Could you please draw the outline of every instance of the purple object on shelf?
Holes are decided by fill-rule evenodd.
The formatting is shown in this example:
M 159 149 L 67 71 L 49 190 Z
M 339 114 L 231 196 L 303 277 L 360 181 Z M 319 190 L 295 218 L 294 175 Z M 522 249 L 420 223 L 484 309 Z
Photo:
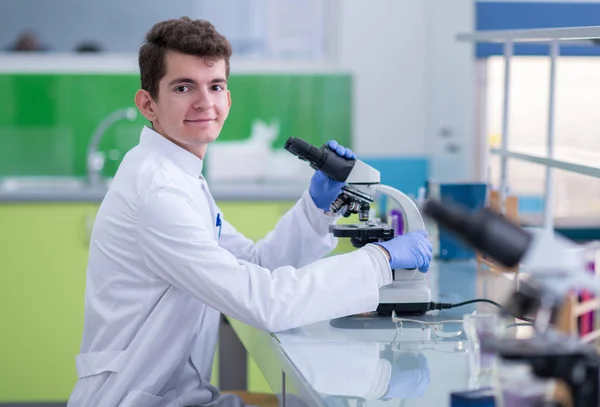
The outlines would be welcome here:
M 595 312 L 591 311 L 583 314 L 579 317 L 579 330 L 580 336 L 584 336 L 594 331 L 594 313 Z M 593 300 L 594 296 L 588 291 L 584 290 L 579 293 L 579 299 L 581 302 Z M 591 274 L 595 274 L 595 261 L 588 261 L 586 264 L 587 271 Z
M 395 236 L 398 236 L 404 234 L 404 223 L 403 216 L 401 211 L 397 209 L 393 209 L 390 211 L 391 225 L 395 232 Z

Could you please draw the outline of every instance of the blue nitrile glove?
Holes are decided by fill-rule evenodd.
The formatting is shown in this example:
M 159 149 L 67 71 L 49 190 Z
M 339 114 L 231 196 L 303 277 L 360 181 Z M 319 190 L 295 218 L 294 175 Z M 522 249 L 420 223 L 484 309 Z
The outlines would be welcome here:
M 332 179 L 325 175 L 321 170 L 316 171 L 311 180 L 309 189 L 309 193 L 315 204 L 319 208 L 325 211 L 328 211 L 330 206 L 341 192 L 344 182 L 340 182 Z M 355 153 L 350 149 L 344 147 L 334 140 L 330 140 L 327 145 L 331 150 L 336 152 L 340 156 L 350 159 L 355 159 L 356 157 Z
M 374 243 L 385 248 L 390 255 L 390 265 L 392 269 L 410 269 L 417 268 L 423 273 L 427 272 L 432 258 L 432 244 L 427 238 L 427 232 L 424 230 L 419 230 L 401 235 L 387 241 Z

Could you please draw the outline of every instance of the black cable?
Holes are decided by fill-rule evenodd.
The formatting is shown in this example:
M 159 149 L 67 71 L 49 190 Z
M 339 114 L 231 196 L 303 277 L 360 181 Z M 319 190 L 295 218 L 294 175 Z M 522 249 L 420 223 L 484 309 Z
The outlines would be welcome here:
M 454 304 L 448 304 L 451 305 L 447 308 L 454 308 L 478 302 L 482 302 L 491 304 L 496 306 L 497 307 L 502 308 L 504 307 L 500 304 L 494 301 L 487 299 L 474 299 L 467 301 L 463 302 Z M 447 304 L 442 304 L 445 305 Z
M 471 304 L 478 302 L 482 302 L 491 304 L 499 308 L 504 309 L 502 305 L 494 301 L 487 299 L 475 299 L 463 302 L 454 304 L 450 303 L 442 303 L 430 302 L 430 310 L 438 310 L 449 309 Z M 522 317 L 518 317 L 518 319 L 528 322 L 534 322 L 534 320 L 530 318 Z
M 478 302 L 483 302 L 491 304 L 497 307 L 502 309 L 503 307 L 502 305 L 494 301 L 487 299 L 475 299 L 463 302 L 454 304 L 450 303 L 440 303 L 430 302 L 430 310 L 438 310 L 449 309 L 467 305 Z

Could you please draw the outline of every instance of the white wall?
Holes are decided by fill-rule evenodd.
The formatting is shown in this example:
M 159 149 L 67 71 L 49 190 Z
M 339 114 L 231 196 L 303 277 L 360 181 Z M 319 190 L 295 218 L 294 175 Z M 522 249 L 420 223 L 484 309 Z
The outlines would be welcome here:
M 466 181 L 481 180 L 484 174 L 478 173 L 480 171 L 477 144 L 475 105 L 475 73 L 474 44 L 456 41 L 455 37 L 459 33 L 474 31 L 475 19 L 474 0 L 425 0 L 427 33 L 425 45 L 426 49 L 426 67 L 427 71 L 426 128 L 427 152 L 430 159 L 430 177 L 441 182 Z
M 431 175 L 442 181 L 473 178 L 473 159 L 474 123 L 473 107 L 475 72 L 472 44 L 458 43 L 454 38 L 457 33 L 472 31 L 474 24 L 474 0 L 379 0 L 368 2 L 357 0 L 345 0 L 338 2 L 340 7 L 338 61 L 342 68 L 349 69 L 355 74 L 354 127 L 354 146 L 361 155 L 382 158 L 429 157 Z M 449 152 L 453 147 L 459 148 L 456 153 Z M 440 136 L 451 132 L 451 137 Z
M 354 147 L 361 155 L 378 157 L 423 156 L 425 152 L 425 93 L 426 77 L 424 39 L 426 31 L 423 1 L 403 0 L 379 0 L 367 2 L 360 0 L 341 0 L 340 5 L 338 61 L 342 68 L 350 69 L 355 75 L 354 100 Z

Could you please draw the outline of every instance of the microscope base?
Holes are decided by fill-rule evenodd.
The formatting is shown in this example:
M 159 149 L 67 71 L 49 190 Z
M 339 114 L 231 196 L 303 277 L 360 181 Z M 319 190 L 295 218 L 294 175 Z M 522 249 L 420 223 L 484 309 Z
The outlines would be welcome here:
M 391 315 L 392 311 L 395 311 L 397 315 L 421 315 L 426 313 L 430 309 L 431 297 L 431 292 L 425 279 L 406 281 L 395 281 L 391 284 L 380 289 L 380 298 L 379 305 L 377 309 L 378 313 L 384 315 Z
M 408 316 L 423 315 L 429 311 L 430 307 L 430 303 L 402 303 L 382 304 L 380 303 L 377 308 L 376 312 L 380 315 L 391 316 L 394 310 L 398 316 Z

